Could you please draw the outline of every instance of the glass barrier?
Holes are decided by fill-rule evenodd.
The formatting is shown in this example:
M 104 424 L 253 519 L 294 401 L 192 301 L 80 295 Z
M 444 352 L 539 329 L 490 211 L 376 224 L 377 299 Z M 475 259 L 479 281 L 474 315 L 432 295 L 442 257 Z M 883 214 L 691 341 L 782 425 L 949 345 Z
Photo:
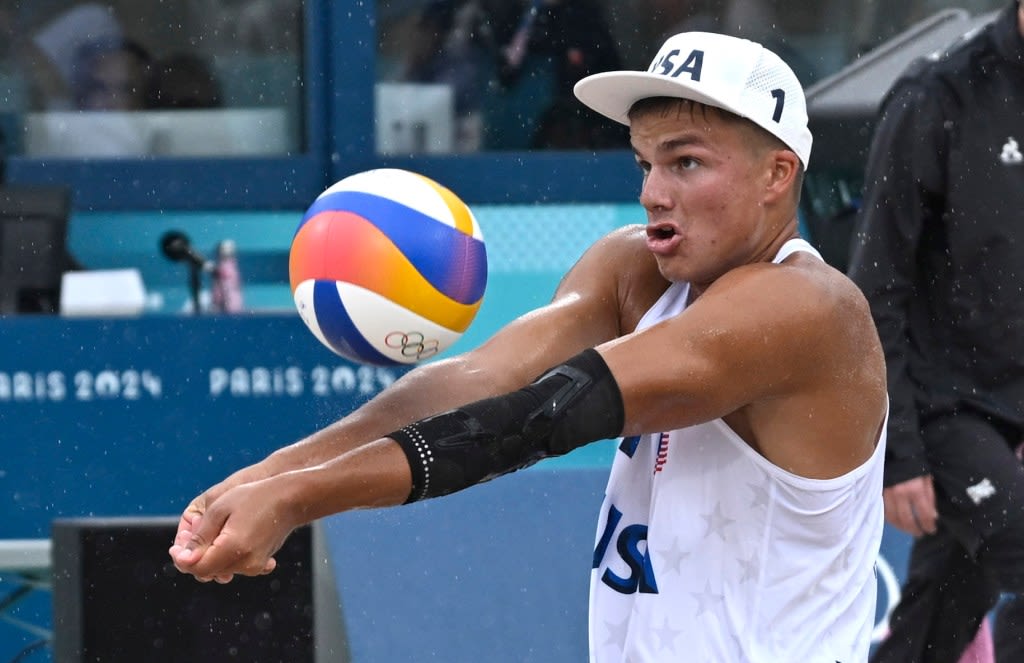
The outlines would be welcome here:
M 879 0 L 543 0 L 0 0 L 0 178 L 11 182 L 71 185 L 76 209 L 274 209 L 302 207 L 329 183 L 358 170 L 381 166 L 408 167 L 451 184 L 473 202 L 615 202 L 635 199 L 637 184 L 624 128 L 591 113 L 570 96 L 573 82 L 585 74 L 622 66 L 642 69 L 666 35 L 680 30 L 711 29 L 762 40 L 788 59 L 806 86 L 824 80 L 907 27 L 954 5 L 977 15 L 1003 7 L 1008 0 L 913 0 L 884 4 Z
M 302 149 L 302 0 L 164 0 L 160 2 L 35 0 L 31 3 L 6 0 L 0 3 L 0 123 L 8 153 L 41 158 L 225 157 L 285 155 Z
M 584 109 L 572 96 L 572 84 L 590 73 L 622 67 L 644 69 L 664 38 L 677 32 L 699 30 L 723 32 L 760 41 L 786 59 L 806 87 L 835 72 L 869 50 L 937 11 L 957 6 L 976 14 L 1004 7 L 1006 0 L 909 0 L 902 2 L 831 0 L 690 0 L 382 0 L 378 2 L 375 130 L 378 155 L 469 153 L 490 150 L 625 148 L 625 130 Z

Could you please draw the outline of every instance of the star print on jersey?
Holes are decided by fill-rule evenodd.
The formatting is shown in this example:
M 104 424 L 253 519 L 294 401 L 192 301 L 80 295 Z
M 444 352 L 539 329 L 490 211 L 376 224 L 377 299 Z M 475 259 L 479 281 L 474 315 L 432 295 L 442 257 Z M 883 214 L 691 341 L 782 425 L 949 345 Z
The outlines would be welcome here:
M 662 621 L 662 626 L 652 629 L 652 633 L 656 636 L 660 650 L 674 651 L 674 641 L 682 631 L 678 629 L 671 628 L 668 622 L 668 618 L 664 617 Z
M 753 581 L 758 578 L 760 567 L 756 555 L 754 555 L 748 559 L 738 558 L 736 560 L 742 572 L 740 578 L 740 582 L 743 583 Z
M 691 557 L 691 553 L 682 549 L 678 537 L 674 537 L 671 548 L 659 552 L 662 562 L 662 568 L 667 571 L 671 570 L 677 573 L 682 572 L 683 562 Z
M 691 595 L 697 603 L 697 607 L 695 615 L 699 617 L 711 609 L 716 604 L 722 600 L 722 595 L 713 591 L 711 587 L 710 581 L 705 581 L 705 589 L 699 593 L 691 593 Z
M 750 504 L 749 503 L 750 508 L 765 507 L 770 504 L 771 495 L 769 489 L 762 485 L 758 484 L 748 484 L 748 487 L 751 491 L 753 495 Z
M 705 540 L 713 534 L 717 534 L 723 542 L 726 540 L 725 529 L 736 521 L 727 517 L 722 513 L 721 502 L 716 502 L 713 513 L 700 516 L 705 520 L 706 528 L 704 535 Z
M 621 650 L 625 643 L 629 628 L 629 616 L 620 623 L 617 623 L 606 620 L 604 622 L 606 633 L 606 638 L 603 645 L 612 645 Z

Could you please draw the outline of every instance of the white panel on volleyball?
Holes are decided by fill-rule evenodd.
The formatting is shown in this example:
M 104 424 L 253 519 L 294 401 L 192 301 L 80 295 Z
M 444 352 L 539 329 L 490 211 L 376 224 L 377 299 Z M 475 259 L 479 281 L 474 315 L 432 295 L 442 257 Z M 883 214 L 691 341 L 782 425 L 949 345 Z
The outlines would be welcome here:
M 460 338 L 462 334 L 443 327 L 373 292 L 357 286 L 338 282 L 339 295 L 344 303 L 354 324 L 364 339 L 382 354 L 396 361 L 410 363 L 429 358 L 443 351 Z M 398 339 L 396 334 L 412 337 L 418 334 L 423 337 L 419 340 L 415 338 Z M 390 336 L 393 342 L 386 342 Z
M 432 322 L 373 292 L 355 285 L 336 282 L 339 297 L 361 337 L 381 354 L 399 363 L 412 363 L 430 358 L 442 352 L 462 336 L 462 332 L 456 332 Z M 319 326 L 314 309 L 314 293 L 315 281 L 309 280 L 297 285 L 294 295 L 297 310 L 312 333 L 327 347 L 331 347 Z M 392 342 L 388 344 L 389 335 Z
M 314 306 L 314 300 L 315 280 L 307 280 L 298 284 L 294 291 L 293 296 L 296 308 L 300 316 L 306 325 L 318 340 L 327 347 L 330 347 L 317 321 Z

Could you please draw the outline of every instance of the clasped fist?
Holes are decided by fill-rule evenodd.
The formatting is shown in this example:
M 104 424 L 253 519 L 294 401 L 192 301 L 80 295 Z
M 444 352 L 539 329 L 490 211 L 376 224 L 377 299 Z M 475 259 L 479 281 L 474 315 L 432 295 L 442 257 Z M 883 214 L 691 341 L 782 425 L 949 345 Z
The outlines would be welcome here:
M 223 583 L 229 582 L 235 575 L 256 576 L 270 573 L 277 566 L 274 556 L 297 525 L 289 516 L 272 484 L 273 478 L 220 489 L 215 487 L 192 501 L 181 516 L 175 538 L 169 553 L 176 568 L 204 582 L 212 580 Z

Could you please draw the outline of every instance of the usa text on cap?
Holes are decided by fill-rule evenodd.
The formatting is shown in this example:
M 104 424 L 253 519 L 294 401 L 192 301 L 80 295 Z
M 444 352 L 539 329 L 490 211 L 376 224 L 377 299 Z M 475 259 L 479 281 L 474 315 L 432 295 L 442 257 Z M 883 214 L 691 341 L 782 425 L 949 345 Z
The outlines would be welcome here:
M 791 68 L 773 52 L 752 41 L 714 33 L 689 32 L 675 35 L 667 40 L 656 55 L 647 71 L 617 71 L 594 74 L 579 81 L 574 88 L 575 95 L 586 105 L 601 114 L 623 124 L 629 124 L 628 113 L 633 104 L 640 99 L 659 96 L 683 98 L 723 109 L 750 120 L 777 137 L 797 154 L 806 169 L 812 145 L 803 90 Z

